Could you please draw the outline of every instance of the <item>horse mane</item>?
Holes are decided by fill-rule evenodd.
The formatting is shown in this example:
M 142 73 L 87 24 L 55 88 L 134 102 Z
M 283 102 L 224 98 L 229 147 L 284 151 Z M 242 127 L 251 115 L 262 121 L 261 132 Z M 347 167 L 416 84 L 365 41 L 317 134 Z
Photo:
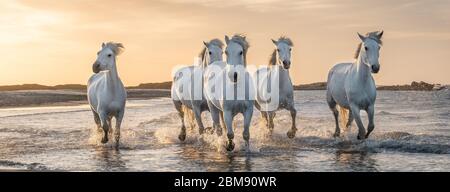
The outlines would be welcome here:
M 285 36 L 281 36 L 281 38 L 280 36 L 277 42 L 283 42 L 292 47 L 293 45 L 294 47 L 294 45 L 291 39 Z M 270 57 L 269 61 L 269 65 L 276 65 L 277 57 L 276 59 L 277 54 L 277 50 L 275 49 L 274 49 Z
M 230 40 L 230 42 L 234 42 L 240 45 L 243 49 L 244 65 L 245 67 L 247 63 L 247 61 L 246 57 L 248 49 L 250 46 L 250 45 L 246 39 L 246 36 L 242 34 L 235 34 Z
M 285 43 L 292 47 L 293 45 L 294 47 L 294 45 L 291 39 L 285 36 L 281 36 L 280 38 L 279 36 L 278 42 L 280 42 L 280 41 Z
M 206 67 L 207 63 L 206 58 L 205 60 L 207 47 L 205 46 L 203 46 L 203 48 L 199 54 L 198 57 L 201 59 L 203 67 Z M 222 50 L 224 45 L 222 41 L 216 38 L 214 39 L 213 39 L 206 43 L 209 45 L 213 45 L 218 46 Z
M 277 53 L 276 54 L 277 50 L 275 49 L 274 49 L 270 57 L 269 61 L 269 65 L 276 65 L 276 59 L 277 61 L 276 57 Z
M 224 45 L 224 43 L 219 39 L 216 38 L 211 40 L 207 43 L 210 44 L 217 46 L 222 49 L 223 49 Z
M 368 38 L 369 38 L 373 40 L 379 44 L 380 45 L 384 44 L 382 40 L 378 38 L 377 33 L 378 35 L 378 31 L 374 31 L 372 32 L 368 32 L 365 37 Z M 359 43 L 357 48 L 355 54 L 354 58 L 357 59 L 359 56 L 359 54 L 361 50 L 362 46 L 362 42 L 360 43 Z
M 125 49 L 122 43 L 108 42 L 106 43 L 104 48 L 108 48 L 112 50 L 115 55 L 118 55 L 122 53 L 123 51 L 123 49 Z

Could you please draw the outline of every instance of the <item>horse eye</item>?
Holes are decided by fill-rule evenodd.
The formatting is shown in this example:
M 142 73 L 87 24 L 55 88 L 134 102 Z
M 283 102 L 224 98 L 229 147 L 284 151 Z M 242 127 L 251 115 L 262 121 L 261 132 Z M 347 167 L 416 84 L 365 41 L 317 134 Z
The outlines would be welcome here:
M 228 55 L 228 51 L 225 51 L 225 54 Z
M 108 53 L 108 57 L 111 57 L 113 55 L 109 54 Z
M 242 52 L 241 50 L 240 55 L 243 55 L 243 51 Z
M 213 52 L 209 51 L 209 55 L 213 54 L 211 53 Z
M 281 50 L 277 49 L 277 53 L 278 52 Z
M 365 51 L 369 50 L 368 49 L 368 47 L 365 47 Z
M 289 48 L 289 51 L 293 50 L 291 49 L 293 48 Z

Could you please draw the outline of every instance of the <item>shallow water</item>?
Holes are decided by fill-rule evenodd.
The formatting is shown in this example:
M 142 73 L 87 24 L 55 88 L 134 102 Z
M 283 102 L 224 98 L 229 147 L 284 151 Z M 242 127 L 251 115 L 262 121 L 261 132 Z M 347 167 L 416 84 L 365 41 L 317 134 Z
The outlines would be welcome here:
M 100 137 L 95 127 L 92 115 L 87 105 L 75 106 L 19 108 L 0 109 L 0 170 L 9 169 L 51 170 L 66 171 L 450 171 L 450 92 L 445 90 L 437 92 L 409 92 L 379 91 L 376 105 L 375 130 L 368 140 L 361 142 L 356 140 L 356 125 L 343 133 L 344 137 L 337 139 L 332 138 L 334 127 L 333 117 L 325 101 L 325 91 L 300 91 L 295 93 L 296 107 L 298 111 L 297 126 L 299 130 L 295 139 L 289 140 L 286 135 L 291 122 L 289 113 L 285 111 L 278 112 L 275 121 L 275 132 L 271 137 L 267 136 L 265 127 L 260 122 L 260 114 L 255 111 L 250 131 L 251 135 L 250 151 L 245 151 L 242 136 L 242 116 L 237 116 L 235 138 L 236 147 L 234 152 L 227 152 L 224 148 L 226 140 L 225 135 L 220 138 L 214 135 L 198 136 L 197 129 L 189 131 L 185 143 L 178 140 L 180 121 L 169 98 L 128 101 L 125 117 L 122 126 L 122 137 L 119 150 L 114 149 L 113 144 L 103 145 L 99 143 Z M 203 114 L 205 125 L 211 126 L 208 113 Z M 367 122 L 366 114 L 362 112 L 365 126 Z

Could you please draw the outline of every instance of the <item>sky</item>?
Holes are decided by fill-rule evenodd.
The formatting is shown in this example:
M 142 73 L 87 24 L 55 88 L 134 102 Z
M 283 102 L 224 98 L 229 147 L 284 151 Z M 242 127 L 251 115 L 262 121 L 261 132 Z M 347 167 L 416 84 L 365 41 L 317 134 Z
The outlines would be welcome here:
M 292 38 L 294 45 L 290 73 L 295 84 L 302 84 L 322 81 L 326 81 L 328 71 L 334 64 L 344 61 L 352 61 L 359 39 L 356 32 L 364 33 L 377 30 L 384 30 L 384 44 L 380 52 L 381 71 L 373 76 L 378 85 L 405 84 L 421 80 L 432 83 L 450 84 L 450 0 L 444 0 L 316 0 L 236 0 L 232 1 L 212 0 L 147 0 L 137 1 L 75 0 L 65 1 L 43 0 L 26 0 L 22 1 L 2 0 L 0 4 L 0 85 L 35 83 L 50 85 L 63 84 L 85 84 L 92 73 L 92 66 L 102 42 L 113 41 L 123 43 L 126 50 L 119 56 L 117 65 L 120 76 L 125 85 L 137 85 L 142 83 L 170 81 L 173 66 L 191 64 L 202 48 L 203 42 L 215 38 L 225 39 L 223 35 L 246 34 L 251 46 L 248 52 L 248 63 L 255 65 L 266 65 L 274 46 L 270 39 L 284 35 Z

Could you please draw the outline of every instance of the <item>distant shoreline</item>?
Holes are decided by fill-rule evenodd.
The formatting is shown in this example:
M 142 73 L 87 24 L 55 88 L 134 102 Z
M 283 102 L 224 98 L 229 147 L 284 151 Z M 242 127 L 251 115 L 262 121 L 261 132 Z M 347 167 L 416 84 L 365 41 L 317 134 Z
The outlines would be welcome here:
M 12 91 L 0 91 L 0 108 L 28 107 L 56 106 L 66 106 L 88 104 L 85 90 L 16 90 Z M 148 99 L 166 97 L 170 97 L 170 91 L 163 89 L 132 89 L 127 91 L 128 99 Z
M 0 108 L 32 107 L 53 106 L 67 106 L 87 104 L 86 86 L 82 85 L 61 85 L 53 86 L 33 85 L 27 84 L 29 85 L 4 86 L 0 86 Z M 142 84 L 138 86 L 131 87 L 127 87 L 128 99 L 141 99 L 166 98 L 170 98 L 170 90 L 171 82 L 166 82 L 162 83 L 158 83 Z M 430 91 L 440 89 L 448 89 L 449 87 L 433 85 L 422 82 L 414 82 L 410 85 L 380 86 L 379 85 L 378 90 L 394 91 Z M 316 83 L 294 86 L 295 90 L 326 90 L 326 82 L 320 82 Z
M 0 86 L 0 91 L 14 91 L 37 90 L 73 90 L 86 91 L 86 85 L 76 84 L 65 84 L 53 86 L 42 85 L 38 84 L 23 84 L 21 85 L 8 85 Z M 410 84 L 400 85 L 381 85 L 376 88 L 379 90 L 408 91 L 414 90 L 415 91 L 429 91 L 438 90 L 442 89 L 449 88 L 449 85 L 432 84 L 421 81 L 419 82 L 414 81 Z M 134 90 L 157 89 L 162 89 L 162 90 L 171 88 L 172 82 L 168 81 L 169 82 L 149 83 L 143 83 L 136 86 L 128 86 L 126 90 Z M 326 90 L 326 82 L 316 82 L 317 83 L 294 85 L 294 90 Z

